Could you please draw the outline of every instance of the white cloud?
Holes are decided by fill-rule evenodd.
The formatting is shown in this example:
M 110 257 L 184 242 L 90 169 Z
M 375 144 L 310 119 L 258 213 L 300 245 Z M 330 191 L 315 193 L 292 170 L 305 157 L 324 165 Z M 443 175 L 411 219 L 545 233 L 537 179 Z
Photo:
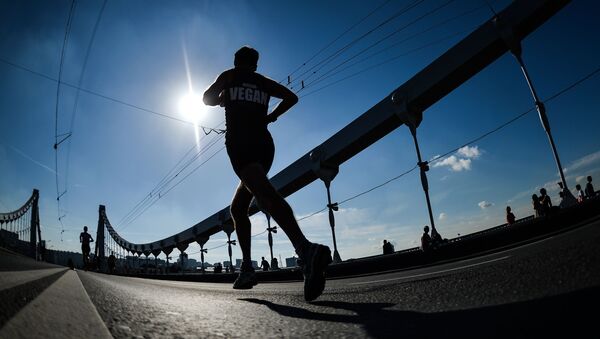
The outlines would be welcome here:
M 458 172 L 464 170 L 470 170 L 471 168 L 471 159 L 465 159 L 459 158 L 453 155 L 441 161 L 437 162 L 432 165 L 434 167 L 449 166 L 452 171 Z
M 440 213 L 439 218 L 439 220 L 445 220 L 447 217 L 446 213 L 442 213 L 444 212 Z
M 483 209 L 493 206 L 494 204 L 490 202 L 488 202 L 484 200 L 484 201 L 479 202 L 478 205 L 481 209 Z
M 464 146 L 457 151 L 458 154 L 463 156 L 467 158 L 472 158 L 476 159 L 477 158 L 481 155 L 481 151 L 479 150 L 478 146 L 468 147 L 470 146 Z
M 456 151 L 457 155 L 452 155 L 440 161 L 434 161 L 441 157 L 438 155 L 434 156 L 432 160 L 432 167 L 437 167 L 448 166 L 451 171 L 458 172 L 465 170 L 470 170 L 471 168 L 472 159 L 476 159 L 480 157 L 483 152 L 476 146 L 465 146 Z
M 568 167 L 564 169 L 564 172 L 572 171 L 595 163 L 600 162 L 600 151 L 596 151 L 596 152 L 589 154 L 574 161 Z

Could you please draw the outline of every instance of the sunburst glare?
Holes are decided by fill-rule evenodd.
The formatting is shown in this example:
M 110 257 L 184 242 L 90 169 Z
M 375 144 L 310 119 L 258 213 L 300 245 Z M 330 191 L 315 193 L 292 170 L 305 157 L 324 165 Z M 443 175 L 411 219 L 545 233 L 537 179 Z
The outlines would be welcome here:
M 179 108 L 180 112 L 186 120 L 192 122 L 194 125 L 196 144 L 199 149 L 200 143 L 199 124 L 203 119 L 205 115 L 206 111 L 206 107 L 203 102 L 200 96 L 192 92 L 189 92 L 181 98 L 179 104 Z

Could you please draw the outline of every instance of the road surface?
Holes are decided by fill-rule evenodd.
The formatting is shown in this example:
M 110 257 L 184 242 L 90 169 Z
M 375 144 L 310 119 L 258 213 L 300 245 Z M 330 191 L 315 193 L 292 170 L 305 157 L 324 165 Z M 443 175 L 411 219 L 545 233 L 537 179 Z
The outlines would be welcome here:
M 324 294 L 313 303 L 303 301 L 301 282 L 263 283 L 248 291 L 233 291 L 230 284 L 166 281 L 124 277 L 78 271 L 79 278 L 111 334 L 116 338 L 169 337 L 191 338 L 206 337 L 351 337 L 394 338 L 489 337 L 597 337 L 596 308 L 600 301 L 600 222 L 596 221 L 576 229 L 515 248 L 469 259 L 422 268 L 360 277 L 329 280 Z

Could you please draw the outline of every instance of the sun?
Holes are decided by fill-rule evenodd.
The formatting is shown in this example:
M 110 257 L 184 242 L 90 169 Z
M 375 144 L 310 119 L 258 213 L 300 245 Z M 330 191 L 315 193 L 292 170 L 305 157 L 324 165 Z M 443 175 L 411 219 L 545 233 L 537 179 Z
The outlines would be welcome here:
M 189 121 L 195 124 L 197 124 L 203 120 L 205 116 L 206 112 L 206 107 L 201 97 L 193 92 L 188 92 L 180 99 L 179 103 L 179 107 L 180 113 L 184 116 L 185 120 Z

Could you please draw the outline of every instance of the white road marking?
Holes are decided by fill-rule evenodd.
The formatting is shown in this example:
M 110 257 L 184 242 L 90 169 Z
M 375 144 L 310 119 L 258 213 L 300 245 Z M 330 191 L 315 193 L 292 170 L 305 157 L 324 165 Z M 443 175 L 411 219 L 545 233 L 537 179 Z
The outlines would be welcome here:
M 351 283 L 348 285 L 359 285 L 376 283 L 383 282 L 387 282 L 392 281 L 409 279 L 413 278 L 426 276 L 439 274 L 463 269 L 467 268 L 486 264 L 497 261 L 504 260 L 510 257 L 510 255 L 499 258 L 492 259 L 487 261 L 481 262 L 459 267 L 433 272 L 418 274 L 413 275 L 387 279 L 377 280 L 372 281 L 360 282 Z

